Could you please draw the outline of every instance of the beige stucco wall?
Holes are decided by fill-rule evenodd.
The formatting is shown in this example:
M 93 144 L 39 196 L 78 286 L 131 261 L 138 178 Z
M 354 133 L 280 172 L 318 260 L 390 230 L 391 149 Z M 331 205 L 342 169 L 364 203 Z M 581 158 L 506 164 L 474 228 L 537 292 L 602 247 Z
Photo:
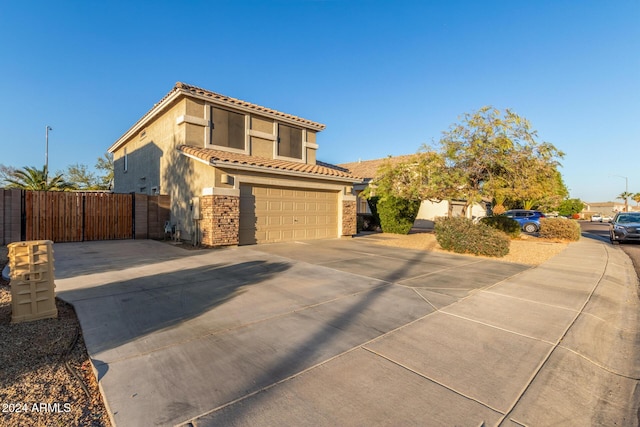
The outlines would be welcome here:
M 185 138 L 185 144 L 194 146 L 199 148 L 204 147 L 205 133 L 206 128 L 195 124 L 188 123 L 184 123 L 179 126 L 184 126 Z
M 316 144 L 316 132 L 309 130 L 307 132 L 307 142 Z
M 273 158 L 273 151 L 274 141 L 269 140 L 256 137 L 251 137 L 251 155 L 256 156 L 267 158 Z
M 168 189 L 168 193 L 171 197 L 171 218 L 172 224 L 179 225 L 181 232 L 181 239 L 190 240 L 195 230 L 196 225 L 191 208 L 191 202 L 194 198 L 202 196 L 204 188 L 210 188 L 215 186 L 215 169 L 206 164 L 182 155 L 175 150 L 171 155 L 172 161 L 168 163 L 166 172 L 163 176 L 163 184 L 164 188 Z
M 185 102 L 184 99 L 172 105 L 165 113 L 149 123 L 144 129 L 129 139 L 126 144 L 114 152 L 114 192 L 121 193 L 133 192 L 147 194 L 151 194 L 151 188 L 159 186 L 159 192 L 166 195 L 161 180 L 161 172 L 166 166 L 168 159 L 167 153 L 175 152 L 175 147 L 185 142 L 183 128 L 175 124 L 177 117 L 184 114 Z M 124 171 L 124 160 L 125 148 L 128 159 L 127 171 Z
M 272 134 L 274 127 L 273 125 L 274 121 L 268 119 L 257 117 L 252 115 L 250 121 L 252 130 L 256 130 L 258 131 Z
M 309 164 L 316 164 L 316 150 L 311 148 L 307 148 L 306 151 L 306 163 Z
M 201 100 L 189 98 L 185 99 L 185 114 L 189 116 L 204 118 L 204 107 L 205 103 Z

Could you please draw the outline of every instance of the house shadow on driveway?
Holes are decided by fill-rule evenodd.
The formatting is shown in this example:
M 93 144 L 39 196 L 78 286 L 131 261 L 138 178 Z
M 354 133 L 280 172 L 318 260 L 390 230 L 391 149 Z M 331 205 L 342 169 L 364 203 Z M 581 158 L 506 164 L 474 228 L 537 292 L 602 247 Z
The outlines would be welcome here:
M 136 275 L 130 279 L 87 288 L 64 290 L 64 283 L 58 297 L 73 304 L 80 320 L 86 343 L 92 358 L 98 355 L 106 361 L 128 357 L 131 352 L 147 352 L 176 341 L 189 341 L 206 331 L 210 333 L 235 326 L 233 318 L 229 318 L 227 323 L 217 321 L 215 325 L 207 324 L 206 318 L 197 322 L 193 320 L 246 292 L 247 287 L 259 284 L 288 269 L 288 263 L 257 260 L 228 265 L 217 264 L 173 271 L 165 271 L 150 275 Z M 179 332 L 173 330 L 192 320 L 194 328 L 182 328 Z M 120 349 L 124 344 L 137 340 L 141 341 L 126 350 Z M 166 267 L 171 268 L 170 262 Z

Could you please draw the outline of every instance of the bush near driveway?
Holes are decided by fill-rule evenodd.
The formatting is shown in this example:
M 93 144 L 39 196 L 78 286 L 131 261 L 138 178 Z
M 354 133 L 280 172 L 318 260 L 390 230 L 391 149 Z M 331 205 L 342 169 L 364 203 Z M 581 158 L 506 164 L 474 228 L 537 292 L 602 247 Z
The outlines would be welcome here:
M 495 216 L 481 218 L 480 222 L 505 233 L 513 239 L 519 238 L 521 233 L 521 228 L 519 223 L 515 220 L 506 216 L 497 215 Z
M 442 217 L 435 220 L 435 232 L 437 241 L 443 249 L 464 254 L 468 253 L 494 257 L 502 257 L 508 254 L 510 241 L 509 237 L 503 232 L 495 229 L 483 223 L 474 224 L 472 220 L 460 217 L 454 218 L 448 218 Z
M 540 218 L 540 227 L 539 236 L 543 238 L 573 241 L 579 240 L 581 233 L 581 229 L 579 223 L 573 220 L 561 218 Z
M 389 196 L 378 199 L 376 206 L 379 217 L 382 230 L 385 233 L 408 234 L 413 225 L 419 209 L 421 202 L 404 199 L 391 196 Z

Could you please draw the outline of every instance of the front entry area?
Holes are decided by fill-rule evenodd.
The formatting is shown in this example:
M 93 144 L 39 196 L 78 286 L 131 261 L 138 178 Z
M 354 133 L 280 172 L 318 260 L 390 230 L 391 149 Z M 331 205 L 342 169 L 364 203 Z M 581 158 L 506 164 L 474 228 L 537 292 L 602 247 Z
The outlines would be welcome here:
M 338 191 L 331 191 L 241 184 L 240 189 L 239 243 L 242 245 L 328 238 L 338 237 Z

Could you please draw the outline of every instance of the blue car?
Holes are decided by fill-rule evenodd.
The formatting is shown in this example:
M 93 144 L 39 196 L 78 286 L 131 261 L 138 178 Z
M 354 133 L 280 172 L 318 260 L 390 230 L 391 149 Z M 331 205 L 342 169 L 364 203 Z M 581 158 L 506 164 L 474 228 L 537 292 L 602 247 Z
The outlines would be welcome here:
M 540 227 L 540 218 L 544 218 L 546 217 L 543 213 L 539 211 L 519 209 L 512 210 L 506 211 L 503 215 L 513 219 L 517 221 L 525 232 L 531 233 L 539 231 Z

